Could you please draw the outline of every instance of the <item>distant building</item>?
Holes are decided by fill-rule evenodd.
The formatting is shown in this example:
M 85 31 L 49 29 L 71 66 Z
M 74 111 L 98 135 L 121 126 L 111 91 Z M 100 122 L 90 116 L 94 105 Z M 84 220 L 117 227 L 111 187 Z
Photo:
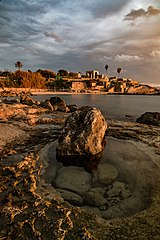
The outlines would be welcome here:
M 74 79 L 81 78 L 81 73 L 79 72 L 69 72 L 69 77 L 72 78 L 76 78 Z
M 86 71 L 86 75 L 88 78 L 97 79 L 99 78 L 99 71 L 93 70 L 91 71 Z

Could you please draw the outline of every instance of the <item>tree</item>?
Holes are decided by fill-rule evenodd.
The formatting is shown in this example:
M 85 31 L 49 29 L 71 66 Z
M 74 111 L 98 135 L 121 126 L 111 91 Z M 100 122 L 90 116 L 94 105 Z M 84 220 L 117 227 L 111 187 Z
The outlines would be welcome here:
M 58 70 L 58 75 L 62 77 L 68 77 L 69 75 L 68 71 L 63 69 L 59 69 L 61 70 Z
M 122 70 L 122 68 L 117 68 L 117 72 L 119 75 Z
M 23 65 L 21 61 L 17 61 L 15 64 L 15 67 L 19 69 L 19 72 L 20 70 L 23 66 Z
M 53 78 L 57 75 L 56 74 L 54 71 L 50 70 L 46 70 L 38 69 L 36 72 L 41 74 L 43 78 L 44 77 L 47 81 L 49 78 Z
M 109 66 L 107 65 L 106 65 L 105 66 L 106 74 Z

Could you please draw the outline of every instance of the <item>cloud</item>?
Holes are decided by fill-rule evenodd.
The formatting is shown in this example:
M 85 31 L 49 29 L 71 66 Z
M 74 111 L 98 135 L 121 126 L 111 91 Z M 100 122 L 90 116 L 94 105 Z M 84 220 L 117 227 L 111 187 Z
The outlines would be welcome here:
M 55 41 L 60 43 L 63 42 L 63 38 L 60 36 L 52 32 L 46 32 L 43 34 L 47 37 L 53 38 Z
M 110 73 L 114 74 L 118 64 L 119 63 L 123 69 L 127 69 L 129 77 L 133 77 L 139 80 L 144 79 L 144 68 L 146 73 L 145 78 L 148 78 L 150 72 L 155 72 L 155 76 L 151 78 L 159 82 L 159 51 L 160 37 L 158 0 L 128 0 L 78 0 L 8 0 L 0 0 L 0 24 L 1 28 L 0 41 L 0 52 L 3 57 L 0 61 L 1 68 L 15 70 L 14 63 L 19 59 L 24 63 L 24 69 L 32 69 L 33 71 L 39 68 L 50 68 L 56 71 L 61 68 L 65 68 L 71 71 L 84 71 L 90 69 L 97 69 L 105 73 L 104 65 L 109 64 Z M 129 23 L 123 20 L 126 12 L 128 16 Z M 138 23 L 133 20 L 140 19 L 145 16 L 145 21 L 138 21 Z M 152 65 L 152 70 L 148 70 L 151 63 Z M 151 7 L 145 2 L 150 2 Z M 130 23 L 135 26 L 130 28 Z M 151 19 L 150 16 L 156 16 Z
M 154 16 L 160 14 L 160 8 L 157 8 L 153 6 L 149 6 L 146 12 L 143 8 L 141 8 L 137 10 L 132 10 L 126 15 L 125 16 L 124 20 L 130 20 L 134 21 L 136 19 L 140 17 L 149 17 Z
M 128 61 L 126 62 L 137 61 L 141 61 L 143 58 L 137 55 L 127 55 L 121 54 L 123 55 L 119 55 L 115 56 L 115 61 L 117 62 L 121 62 Z
M 160 50 L 154 50 L 150 53 L 150 57 L 156 58 L 154 57 L 160 57 Z
M 103 18 L 107 16 L 107 15 L 111 15 L 116 13 L 120 11 L 125 6 L 131 1 L 129 0 L 120 0 L 122 1 L 116 0 L 112 1 L 108 0 L 93 0 L 91 5 L 90 0 L 87 1 L 88 7 L 88 8 L 91 12 L 93 16 L 99 18 Z M 84 1 L 83 2 L 84 4 Z

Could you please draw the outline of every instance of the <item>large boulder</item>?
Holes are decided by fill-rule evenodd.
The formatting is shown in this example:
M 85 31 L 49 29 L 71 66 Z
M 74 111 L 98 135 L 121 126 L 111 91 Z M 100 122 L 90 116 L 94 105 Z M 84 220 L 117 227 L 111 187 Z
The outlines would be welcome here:
M 160 126 L 160 113 L 158 112 L 147 112 L 143 114 L 142 113 L 141 117 L 137 118 L 137 123 L 141 123 L 151 125 Z
M 51 97 L 50 100 L 50 102 L 56 112 L 57 111 L 66 112 L 66 104 L 64 100 L 62 98 L 58 97 Z
M 58 142 L 57 153 L 61 155 L 89 155 L 87 156 L 94 155 L 100 153 L 103 149 L 103 144 L 106 128 L 107 130 L 107 125 L 105 120 L 103 116 L 100 111 L 100 110 L 91 107 L 85 106 L 86 107 L 82 107 L 78 110 L 70 115 L 71 116 L 67 119 L 61 135 L 59 138 Z
M 76 165 L 85 167 L 89 161 L 91 163 L 92 167 L 87 166 L 85 169 L 88 171 L 93 171 L 89 168 L 95 168 L 94 164 L 100 162 L 97 159 L 101 157 L 101 154 L 104 148 L 104 138 L 107 127 L 106 121 L 101 113 L 98 109 L 86 106 L 82 107 L 75 112 L 71 114 L 69 118 L 67 119 L 61 135 L 58 141 L 58 145 L 56 149 L 57 156 L 57 160 L 62 162 L 65 165 Z

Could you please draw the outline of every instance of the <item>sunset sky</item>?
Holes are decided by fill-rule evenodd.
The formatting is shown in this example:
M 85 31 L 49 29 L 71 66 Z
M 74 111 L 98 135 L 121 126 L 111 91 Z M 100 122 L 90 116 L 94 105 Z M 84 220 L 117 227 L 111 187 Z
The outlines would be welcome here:
M 80 71 L 83 73 L 87 70 L 98 69 L 101 73 L 105 73 L 104 65 L 109 64 L 108 75 L 116 75 L 116 68 L 120 66 L 123 70 L 121 75 L 127 77 L 135 79 L 143 83 L 148 83 L 156 85 L 160 85 L 160 0 L 44 0 L 0 0 L 0 24 L 1 28 L 0 35 L 0 69 L 15 71 L 15 62 L 19 60 L 22 61 L 24 70 L 50 69 L 56 71 L 60 69 L 65 69 L 69 71 Z

